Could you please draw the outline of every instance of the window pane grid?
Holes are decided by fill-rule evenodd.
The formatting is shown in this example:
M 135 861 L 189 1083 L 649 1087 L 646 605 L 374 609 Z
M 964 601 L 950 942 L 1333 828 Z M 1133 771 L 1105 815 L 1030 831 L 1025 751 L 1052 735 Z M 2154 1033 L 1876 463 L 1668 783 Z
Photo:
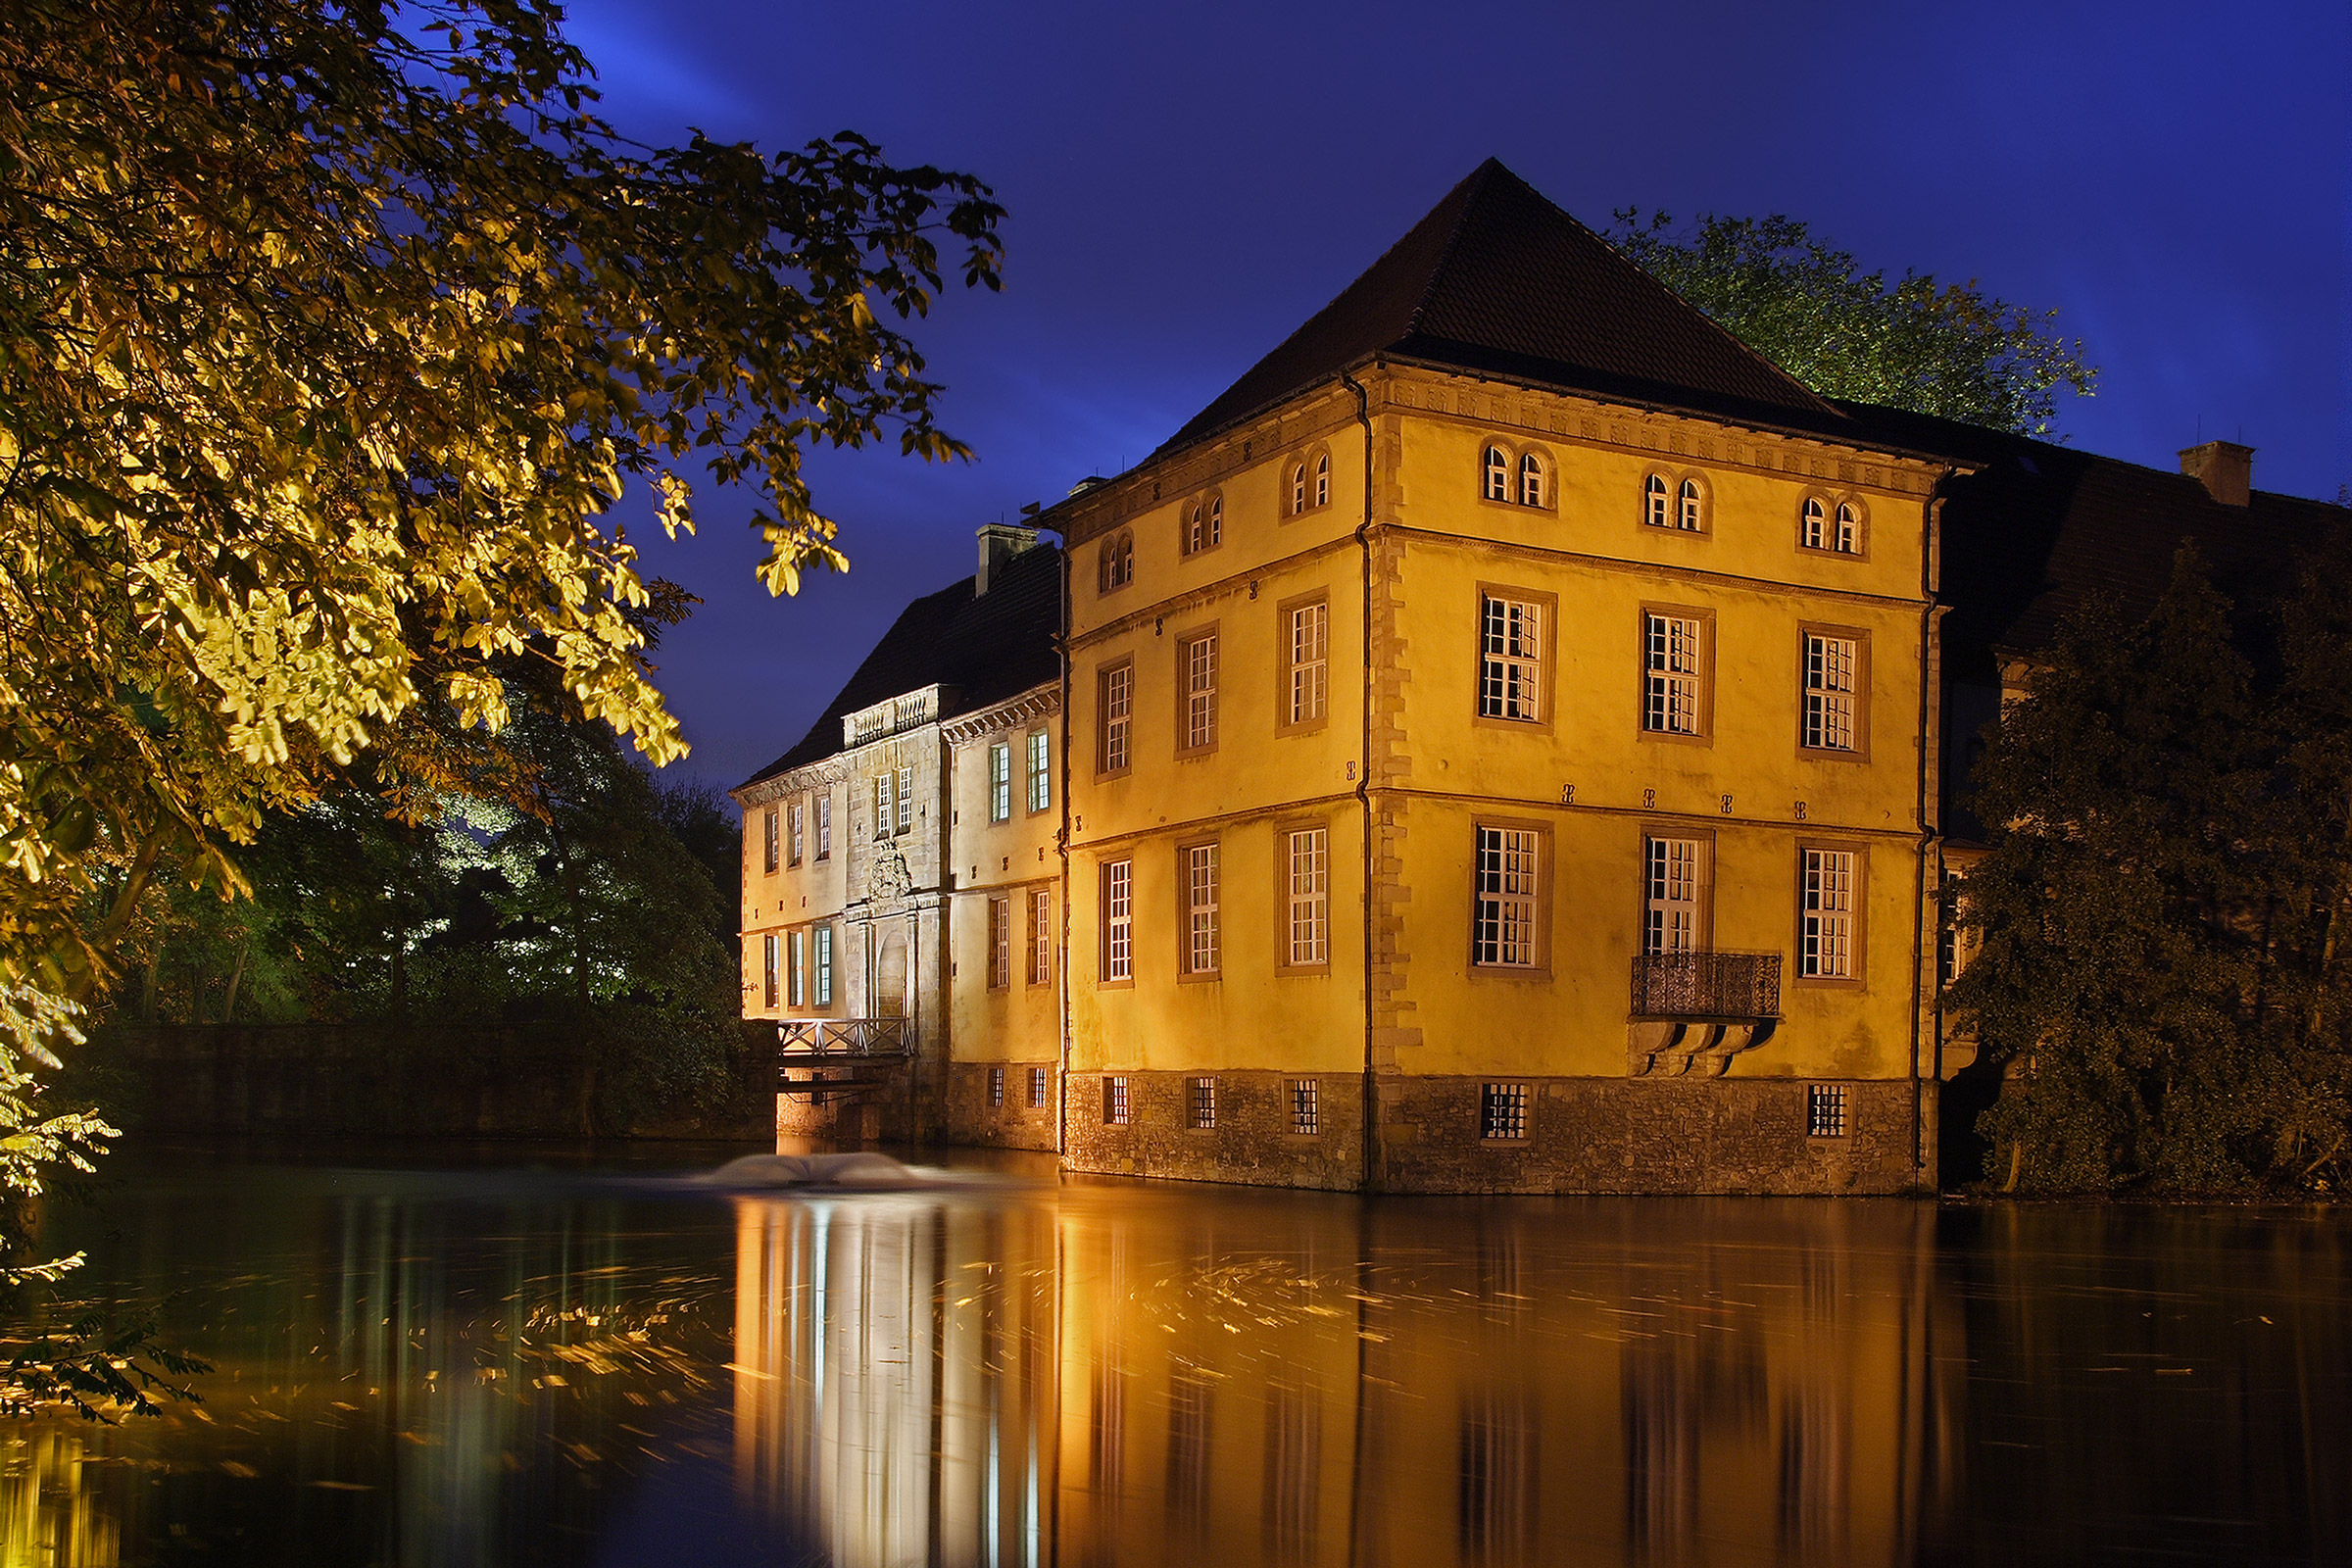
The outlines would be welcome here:
M 1533 966 L 1536 962 L 1537 834 L 1531 830 L 1478 829 L 1476 928 L 1474 938 L 1474 962 L 1485 965 Z
M 1185 969 L 1190 974 L 1214 973 L 1220 965 L 1218 845 L 1192 846 L 1184 851 L 1187 908 L 1185 939 Z
M 1520 504 L 1534 509 L 1544 506 L 1544 477 L 1541 460 L 1530 452 L 1522 456 L 1520 463 Z
M 1330 499 L 1330 471 L 1331 464 L 1329 454 L 1318 457 L 1316 471 L 1315 492 L 1315 506 L 1320 507 L 1328 504 Z
M 819 797 L 816 804 L 816 846 L 815 858 L 820 861 L 830 859 L 832 845 L 832 825 L 831 797 L 829 792 Z
M 1046 890 L 1035 890 L 1029 896 L 1030 912 L 1029 929 L 1028 979 L 1032 985 L 1048 984 L 1052 978 L 1054 940 L 1052 921 L 1052 893 Z
M 1032 1067 L 1029 1074 L 1029 1107 L 1035 1109 L 1045 1108 L 1048 1102 L 1049 1076 L 1047 1068 Z
M 1677 519 L 1679 528 L 1685 531 L 1699 531 L 1702 519 L 1702 492 L 1694 479 L 1685 479 L 1680 486 L 1679 499 L 1680 503 Z
M 1325 828 L 1298 830 L 1287 834 L 1289 872 L 1288 903 L 1288 961 L 1293 966 L 1310 966 L 1328 963 L 1328 842 Z
M 766 872 L 773 873 L 779 868 L 779 832 L 777 811 L 771 808 L 763 813 L 763 867 Z
M 1122 664 L 1102 672 L 1101 679 L 1102 765 L 1103 772 L 1120 772 L 1128 766 L 1131 712 L 1132 665 Z
M 904 833 L 911 830 L 913 806 L 913 768 L 903 767 L 898 770 L 898 798 L 896 804 L 896 819 L 897 831 Z
M 1326 710 L 1328 662 L 1328 605 L 1318 603 L 1294 609 L 1291 617 L 1291 661 L 1289 721 L 1295 725 L 1322 718 Z
M 1804 745 L 1821 749 L 1851 750 L 1855 747 L 1857 643 L 1853 640 L 1808 634 L 1805 643 Z
M 1527 1087 L 1524 1083 L 1488 1083 L 1482 1086 L 1481 1137 L 1490 1140 L 1524 1140 L 1526 1136 L 1526 1114 Z
M 1010 977 L 1010 943 L 1011 909 L 1009 897 L 992 897 L 988 902 L 988 934 L 989 946 L 988 984 L 991 989 L 1008 988 Z
M 778 969 L 779 965 L 776 935 L 770 934 L 763 938 L 764 1005 L 772 1008 L 779 1004 Z
M 1130 1124 L 1128 1082 L 1124 1075 L 1103 1078 L 1103 1120 L 1106 1125 L 1124 1126 Z
M 1807 498 L 1803 507 L 1803 542 L 1807 548 L 1820 549 L 1827 547 L 1827 519 L 1826 509 L 1818 499 Z
M 1032 733 L 1028 738 L 1028 808 L 1032 812 L 1045 810 L 1050 807 L 1052 797 L 1050 772 L 1051 751 L 1049 735 L 1043 730 Z
M 1188 1127 L 1198 1130 L 1214 1128 L 1216 1120 L 1216 1080 L 1212 1077 L 1196 1077 L 1188 1080 Z
M 787 991 L 790 1005 L 797 1007 L 805 1005 L 805 966 L 807 932 L 795 931 L 788 934 L 786 945 L 786 956 Z
M 1844 1085 L 1808 1085 L 1807 1103 L 1807 1134 L 1812 1137 L 1841 1137 L 1845 1136 L 1847 1119 Z
M 1694 735 L 1699 732 L 1702 623 L 1695 617 L 1650 614 L 1645 617 L 1645 676 L 1644 728 L 1652 732 Z
M 1499 446 L 1490 446 L 1485 453 L 1485 495 L 1487 499 L 1507 503 L 1510 498 L 1510 468 L 1508 457 Z
M 1011 813 L 1011 758 L 1009 744 L 993 744 L 989 749 L 990 820 L 995 823 L 1008 820 Z
M 1480 709 L 1481 716 L 1539 722 L 1542 682 L 1542 606 L 1488 596 L 1482 602 L 1482 657 Z
M 1193 639 L 1186 645 L 1186 748 L 1202 749 L 1214 745 L 1216 738 L 1216 704 L 1218 673 L 1217 636 L 1210 634 Z
M 1000 1066 L 993 1066 L 988 1069 L 986 1084 L 987 1104 L 992 1108 L 1001 1107 L 1004 1102 L 1004 1069 Z
M 829 1007 L 833 1000 L 833 931 L 831 925 L 820 925 L 814 931 L 814 968 L 813 1004 L 818 1007 Z
M 1319 1134 L 1319 1083 L 1315 1080 L 1294 1080 L 1291 1085 L 1292 1131 L 1295 1135 L 1313 1136 Z
M 1125 980 L 1132 976 L 1131 860 L 1107 862 L 1104 867 L 1103 918 L 1105 931 L 1104 950 L 1104 979 Z
M 1852 977 L 1854 852 L 1809 850 L 1804 852 L 1803 894 L 1799 972 L 1808 977 L 1846 978 Z
M 1648 838 L 1643 951 L 1648 954 L 1690 953 L 1697 950 L 1698 908 L 1698 842 L 1694 840 Z

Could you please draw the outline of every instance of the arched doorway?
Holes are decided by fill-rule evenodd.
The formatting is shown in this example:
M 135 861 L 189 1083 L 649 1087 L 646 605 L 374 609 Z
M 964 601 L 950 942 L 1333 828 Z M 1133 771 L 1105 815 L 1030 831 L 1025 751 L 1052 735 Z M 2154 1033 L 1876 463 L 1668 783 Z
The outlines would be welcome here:
M 884 1018 L 900 1018 L 906 1016 L 908 951 L 906 933 L 896 921 L 879 932 L 872 1001 L 873 1015 Z

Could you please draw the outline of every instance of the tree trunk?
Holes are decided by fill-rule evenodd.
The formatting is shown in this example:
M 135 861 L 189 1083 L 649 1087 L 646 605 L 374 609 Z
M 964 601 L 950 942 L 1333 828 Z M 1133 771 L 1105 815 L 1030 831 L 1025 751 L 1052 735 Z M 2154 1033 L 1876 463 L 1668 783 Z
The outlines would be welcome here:
M 146 968 L 141 994 L 140 1016 L 142 1024 L 151 1025 L 156 1023 L 159 1000 L 160 974 L 166 943 L 160 937 Z
M 219 1022 L 224 1025 L 231 1022 L 242 975 L 250 954 L 251 940 L 249 936 L 240 949 L 227 983 L 222 1011 Z
M 560 879 L 570 914 L 575 1019 L 582 1050 L 579 1113 L 583 1135 L 593 1137 L 596 1133 L 594 1107 L 597 1083 L 598 1050 L 591 1037 L 591 1000 L 586 943 L 584 901 L 577 869 L 564 835 L 552 809 L 548 812 L 551 841 L 557 858 Z

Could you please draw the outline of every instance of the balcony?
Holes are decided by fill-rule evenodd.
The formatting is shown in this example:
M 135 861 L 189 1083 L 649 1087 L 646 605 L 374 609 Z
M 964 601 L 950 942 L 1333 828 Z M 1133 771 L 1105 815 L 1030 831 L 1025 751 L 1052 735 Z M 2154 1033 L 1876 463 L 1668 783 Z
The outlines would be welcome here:
M 1692 952 L 1636 956 L 1632 969 L 1632 1017 L 1637 1020 L 1751 1023 L 1779 1018 L 1782 954 Z

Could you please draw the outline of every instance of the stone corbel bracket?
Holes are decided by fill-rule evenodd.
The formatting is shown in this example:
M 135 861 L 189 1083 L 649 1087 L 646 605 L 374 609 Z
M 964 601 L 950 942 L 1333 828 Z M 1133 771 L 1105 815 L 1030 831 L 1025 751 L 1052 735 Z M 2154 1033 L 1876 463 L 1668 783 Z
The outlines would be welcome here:
M 1636 1078 L 1719 1078 L 1727 1075 L 1734 1056 L 1762 1045 L 1775 1033 L 1778 1020 L 1699 1021 L 1638 1019 L 1629 1025 L 1629 1076 Z

